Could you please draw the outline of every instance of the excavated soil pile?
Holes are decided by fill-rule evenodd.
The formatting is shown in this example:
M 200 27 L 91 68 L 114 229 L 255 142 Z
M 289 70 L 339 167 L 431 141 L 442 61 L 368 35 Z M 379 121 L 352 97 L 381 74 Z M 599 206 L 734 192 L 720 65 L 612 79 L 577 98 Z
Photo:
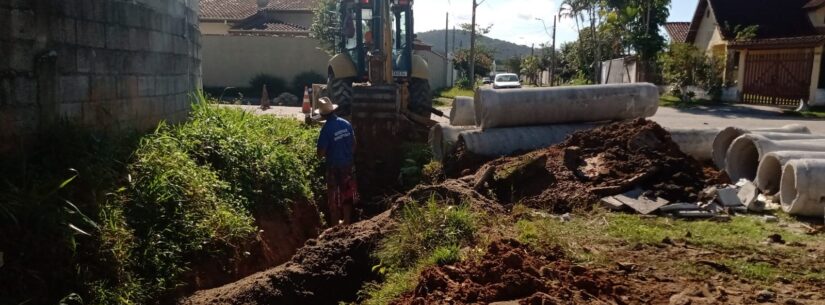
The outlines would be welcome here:
M 499 201 L 510 203 L 520 202 L 531 206 L 544 208 L 557 212 L 566 212 L 591 205 L 604 196 L 621 194 L 636 188 L 643 189 L 647 197 L 660 197 L 673 202 L 695 202 L 697 195 L 704 187 L 707 179 L 699 163 L 682 152 L 671 139 L 669 133 L 656 123 L 641 119 L 606 125 L 592 130 L 574 133 L 564 143 L 518 156 L 495 160 L 482 166 L 475 175 L 476 183 L 492 190 Z
M 414 204 L 434 197 L 444 202 L 467 203 L 475 208 L 493 213 L 504 213 L 503 208 L 499 205 L 471 189 L 467 183 L 459 180 L 452 180 L 436 186 L 419 186 L 396 200 L 391 209 L 370 219 L 348 226 L 340 226 L 328 230 L 315 240 L 311 240 L 288 262 L 280 266 L 247 277 L 237 282 L 213 289 L 201 291 L 179 303 L 184 305 L 229 304 L 237 305 L 244 304 L 277 304 L 281 305 L 300 304 L 310 304 L 321 305 L 355 301 L 357 293 L 365 282 L 376 279 L 372 267 L 378 263 L 371 257 L 371 253 L 386 233 L 394 228 L 396 222 L 393 216 L 403 204 Z
M 508 302 L 502 304 L 646 304 L 652 299 L 661 299 L 627 286 L 634 282 L 625 280 L 624 276 L 597 270 L 590 270 L 563 259 L 561 254 L 541 255 L 527 249 L 527 247 L 514 240 L 503 240 L 492 243 L 483 257 L 478 261 L 471 260 L 452 266 L 436 267 L 424 270 L 414 291 L 403 296 L 391 304 L 398 305 L 452 304 L 487 304 L 495 302 Z
M 288 263 L 243 279 L 237 282 L 214 289 L 201 291 L 179 303 L 187 305 L 224 304 L 336 304 L 340 301 L 353 301 L 363 282 L 372 279 L 374 262 L 370 254 L 383 234 L 394 225 L 388 211 L 371 219 L 349 226 L 340 226 L 326 231 L 318 239 L 309 241 Z

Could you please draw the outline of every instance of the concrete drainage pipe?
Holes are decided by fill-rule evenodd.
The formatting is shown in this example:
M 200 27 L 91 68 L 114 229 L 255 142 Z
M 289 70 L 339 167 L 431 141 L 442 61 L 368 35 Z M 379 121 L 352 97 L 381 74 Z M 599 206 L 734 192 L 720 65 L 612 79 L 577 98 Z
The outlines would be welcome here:
M 734 140 L 729 149 L 727 154 L 726 171 L 733 182 L 742 179 L 755 180 L 757 171 L 760 162 L 765 155 L 772 152 L 781 151 L 812 151 L 814 152 L 825 151 L 825 139 L 785 140 L 771 140 L 762 135 L 754 134 L 746 134 Z
M 779 191 L 782 177 L 782 170 L 787 163 L 792 160 L 805 159 L 825 159 L 825 152 L 793 151 L 778 151 L 769 153 L 764 156 L 759 164 L 756 175 L 755 184 L 762 192 L 770 195 L 775 194 Z
M 573 125 L 556 125 L 491 129 L 485 130 L 476 130 L 460 132 L 459 137 L 459 141 L 463 141 L 467 150 L 477 155 L 491 157 L 505 156 L 520 151 L 529 151 L 537 149 L 544 148 L 563 142 L 569 135 L 575 132 L 596 127 L 596 125 L 588 124 L 575 124 Z
M 476 124 L 475 120 L 474 99 L 469 97 L 456 97 L 453 103 L 450 114 L 450 125 L 455 126 L 473 126 Z
M 754 133 L 758 134 L 763 133 L 784 133 L 811 134 L 810 130 L 805 126 L 796 124 L 793 124 L 778 128 L 768 128 L 747 130 L 742 128 L 734 127 L 729 127 L 722 130 L 713 141 L 712 151 L 714 164 L 720 169 L 724 169 L 726 166 L 725 161 L 727 152 L 730 146 L 735 139 L 745 134 Z
M 659 95 L 658 88 L 651 84 L 641 84 L 624 84 L 568 87 L 513 89 L 509 90 L 479 89 L 476 94 L 475 105 L 476 123 L 484 130 L 493 128 L 572 123 L 580 123 L 652 117 L 658 111 Z
M 825 214 L 825 175 L 821 174 L 825 171 L 825 160 L 819 159 L 799 159 L 789 161 L 784 168 L 782 176 L 780 192 L 780 199 L 783 210 L 792 215 L 802 216 L 821 217 Z
M 442 161 L 446 155 L 451 152 L 452 148 L 458 140 L 459 134 L 466 131 L 479 130 L 474 126 L 451 126 L 443 123 L 434 126 L 431 128 L 429 138 L 429 143 L 434 159 L 438 161 Z
M 712 159 L 712 148 L 714 139 L 716 138 L 721 129 L 715 128 L 710 128 L 706 129 L 668 129 L 671 135 L 672 140 L 677 144 L 684 153 L 700 161 L 708 161 Z

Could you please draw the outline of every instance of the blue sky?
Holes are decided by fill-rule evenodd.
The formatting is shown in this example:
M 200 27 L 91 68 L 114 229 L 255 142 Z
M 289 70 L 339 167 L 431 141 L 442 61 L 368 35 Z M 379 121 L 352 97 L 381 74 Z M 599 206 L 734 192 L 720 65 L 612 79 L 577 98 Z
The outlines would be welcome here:
M 546 32 L 551 30 L 553 17 L 556 13 L 561 0 L 488 0 L 479 7 L 477 15 L 477 22 L 481 25 L 493 24 L 492 31 L 488 36 L 524 45 L 537 44 L 550 41 L 550 35 Z M 450 26 L 470 22 L 471 16 L 472 0 L 415 0 L 416 20 L 416 31 L 420 32 L 437 29 L 443 29 L 445 25 L 445 13 L 450 12 Z M 698 0 L 672 0 L 670 21 L 690 21 L 694 12 Z M 559 43 L 576 40 L 576 26 L 574 21 L 570 19 L 562 19 L 558 25 L 557 38 Z M 538 19 L 547 20 L 547 31 Z

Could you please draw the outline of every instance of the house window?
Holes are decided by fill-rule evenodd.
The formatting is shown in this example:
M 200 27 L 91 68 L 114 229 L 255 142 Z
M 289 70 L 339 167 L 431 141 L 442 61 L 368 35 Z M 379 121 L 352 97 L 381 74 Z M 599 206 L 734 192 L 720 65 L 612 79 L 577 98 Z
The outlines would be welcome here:
M 734 69 L 738 70 L 740 61 L 741 52 L 737 51 L 734 51 L 733 58 L 733 62 L 732 64 Z

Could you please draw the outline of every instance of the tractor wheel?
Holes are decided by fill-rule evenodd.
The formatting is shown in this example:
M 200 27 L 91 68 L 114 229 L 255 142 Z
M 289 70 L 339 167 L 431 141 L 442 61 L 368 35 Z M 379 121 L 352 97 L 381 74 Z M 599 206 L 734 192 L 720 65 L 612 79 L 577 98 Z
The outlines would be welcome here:
M 432 93 L 429 81 L 425 79 L 414 78 L 410 81 L 409 92 L 410 90 L 409 111 L 430 119 L 431 113 L 430 109 L 433 105 L 432 100 Z
M 328 93 L 333 102 L 339 106 L 338 110 L 336 111 L 339 116 L 347 116 L 351 115 L 352 102 L 353 98 L 353 92 L 352 79 L 348 78 L 335 79 L 333 73 L 329 75 L 327 89 Z

